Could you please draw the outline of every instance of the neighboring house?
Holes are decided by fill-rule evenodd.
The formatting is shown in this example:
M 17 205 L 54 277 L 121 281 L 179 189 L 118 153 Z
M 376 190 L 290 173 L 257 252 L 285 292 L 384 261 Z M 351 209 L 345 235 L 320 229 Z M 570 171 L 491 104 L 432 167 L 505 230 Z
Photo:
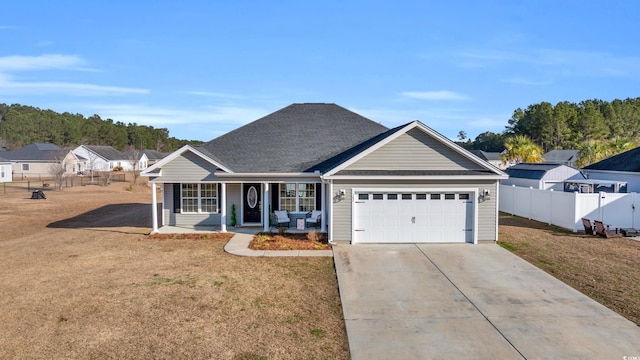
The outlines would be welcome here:
M 334 104 L 293 104 L 199 146 L 183 146 L 141 173 L 162 189 L 162 210 L 158 216 L 156 192 L 152 192 L 152 232 L 158 232 L 158 226 L 219 226 L 223 232 L 230 223 L 231 206 L 235 205 L 238 226 L 258 226 L 267 231 L 271 228 L 271 213 L 276 210 L 289 212 L 290 226 L 295 227 L 312 209 L 322 212 L 320 230 L 328 232 L 330 241 L 355 243 L 492 242 L 497 240 L 498 209 L 497 204 L 499 180 L 506 178 L 506 174 L 470 153 L 442 135 L 418 121 L 390 129 Z
M 57 164 L 63 164 L 66 174 L 71 175 L 76 173 L 81 165 L 81 161 L 70 149 L 63 149 L 54 144 L 44 143 L 35 143 L 15 150 L 2 152 L 2 156 L 11 162 L 12 171 L 15 178 L 44 177 L 50 176 L 52 165 Z
M 143 169 L 154 164 L 162 159 L 168 155 L 168 154 L 153 150 L 142 150 L 146 156 L 148 160 L 146 165 Z
M 588 179 L 594 179 L 615 181 L 627 183 L 627 192 L 640 192 L 640 147 L 639 147 L 611 157 L 585 167 L 582 170 L 585 175 Z
M 509 178 L 502 181 L 502 185 L 513 185 L 523 187 L 531 187 L 535 189 L 564 191 L 564 180 L 585 179 L 579 170 L 562 164 L 530 163 L 519 163 L 508 168 L 504 171 L 509 175 Z
M 110 146 L 85 145 L 81 145 L 76 148 L 73 151 L 76 155 L 86 159 L 86 171 L 110 171 L 117 167 L 121 167 L 123 171 L 132 171 L 134 161 L 126 154 L 117 150 Z M 142 161 L 146 164 L 147 159 L 145 154 L 141 153 L 140 158 L 138 162 Z
M 505 163 L 502 159 L 502 153 L 498 152 L 488 152 L 480 150 L 470 150 L 470 152 L 482 159 L 488 162 L 494 166 L 502 170 L 506 169 L 510 164 Z
M 126 169 L 130 171 L 135 164 L 135 170 L 142 170 L 146 169 L 149 165 L 150 160 L 147 154 L 148 150 L 129 150 L 124 152 L 126 159 L 128 159 L 128 163 Z
M 576 163 L 579 157 L 580 150 L 551 150 L 543 155 L 544 162 L 547 163 L 560 164 L 575 168 L 577 168 Z
M 8 182 L 12 182 L 11 162 L 8 160 L 1 157 L 0 158 L 0 183 Z

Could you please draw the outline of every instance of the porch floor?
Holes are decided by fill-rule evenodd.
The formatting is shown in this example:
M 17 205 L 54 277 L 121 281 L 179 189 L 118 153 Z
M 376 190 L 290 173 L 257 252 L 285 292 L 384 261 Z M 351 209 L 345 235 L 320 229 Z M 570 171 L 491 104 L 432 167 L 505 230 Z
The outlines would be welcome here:
M 176 234 L 199 233 L 221 232 L 221 226 L 163 226 L 158 229 L 158 233 L 165 234 Z M 245 234 L 256 234 L 264 231 L 263 227 L 235 227 L 227 226 L 227 232 Z M 307 233 L 313 231 L 320 232 L 320 229 L 313 228 L 301 230 L 294 228 L 287 228 L 286 233 Z M 278 232 L 278 227 L 271 227 L 270 232 Z

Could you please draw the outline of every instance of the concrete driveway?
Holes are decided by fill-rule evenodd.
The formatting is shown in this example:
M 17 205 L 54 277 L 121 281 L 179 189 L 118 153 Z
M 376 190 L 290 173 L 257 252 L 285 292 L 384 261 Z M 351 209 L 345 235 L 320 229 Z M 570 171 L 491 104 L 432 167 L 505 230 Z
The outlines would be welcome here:
M 640 328 L 631 322 L 497 245 L 443 244 L 425 245 L 401 244 L 397 245 L 339 245 L 334 247 L 334 256 L 352 359 L 610 359 L 640 358 Z

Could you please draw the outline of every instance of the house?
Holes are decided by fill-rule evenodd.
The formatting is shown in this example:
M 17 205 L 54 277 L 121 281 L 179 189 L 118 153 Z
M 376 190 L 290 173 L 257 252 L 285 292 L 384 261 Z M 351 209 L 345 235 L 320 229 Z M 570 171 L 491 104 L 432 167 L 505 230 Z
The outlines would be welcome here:
M 585 179 L 579 170 L 565 165 L 559 164 L 535 163 L 520 163 L 506 169 L 505 172 L 509 175 L 508 179 L 502 181 L 502 185 L 513 185 L 523 187 L 531 187 L 535 189 L 564 191 L 564 183 L 566 180 Z
M 52 167 L 56 164 L 62 164 L 65 170 L 66 174 L 71 175 L 75 174 L 81 166 L 81 161 L 70 149 L 63 149 L 54 144 L 46 143 L 36 143 L 11 151 L 3 151 L 2 156 L 10 161 L 13 175 L 16 178 L 47 177 L 51 175 Z
M 560 164 L 575 168 L 577 168 L 576 163 L 579 158 L 580 152 L 579 150 L 551 150 L 543 155 L 544 163 Z
M 321 211 L 320 231 L 326 231 L 330 241 L 352 243 L 431 242 L 492 242 L 497 240 L 497 203 L 499 181 L 507 175 L 417 120 L 391 129 L 334 104 L 306 103 L 288 106 L 199 146 L 186 145 L 140 173 L 162 190 L 162 208 L 159 216 L 157 209 L 157 193 L 152 191 L 152 231 L 157 232 L 159 226 L 212 226 L 224 231 L 231 222 L 229 214 L 235 206 L 237 226 L 257 226 L 269 232 L 271 225 L 271 212 L 288 211 L 290 220 L 289 226 L 304 226 L 304 219 L 311 210 Z
M 633 149 L 608 158 L 596 163 L 584 167 L 582 171 L 588 179 L 608 180 L 627 183 L 627 192 L 640 192 L 640 146 Z
M 111 146 L 81 145 L 76 148 L 72 151 L 78 156 L 80 156 L 86 159 L 86 170 L 105 171 L 111 171 L 115 168 L 122 168 L 123 171 L 131 171 L 136 163 L 136 169 L 140 170 L 139 166 L 142 164 L 146 166 L 148 159 L 143 152 L 137 152 L 138 158 L 135 158 L 132 152 L 128 154 L 119 151 Z
M 145 168 L 154 164 L 168 155 L 167 153 L 163 153 L 155 150 L 142 150 L 142 151 L 146 156 L 148 160 L 147 161 L 146 166 L 145 164 L 141 164 L 140 169 L 145 169 Z
M 1 157 L 0 158 L 0 183 L 11 182 L 12 182 L 11 162 L 8 160 Z
M 506 169 L 510 165 L 503 161 L 502 157 L 502 153 L 498 152 L 489 152 L 481 150 L 470 150 L 471 153 L 484 160 L 488 162 L 494 166 L 502 170 Z

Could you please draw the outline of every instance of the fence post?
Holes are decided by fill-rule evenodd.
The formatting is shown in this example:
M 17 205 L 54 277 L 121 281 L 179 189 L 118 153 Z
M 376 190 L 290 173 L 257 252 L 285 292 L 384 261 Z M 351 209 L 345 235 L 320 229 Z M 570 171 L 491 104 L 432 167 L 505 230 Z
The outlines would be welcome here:
M 513 217 L 515 214 L 515 185 L 512 185 L 512 189 L 511 193 L 512 197 L 512 210 L 511 212 Z
M 553 189 L 550 189 L 550 199 L 549 216 L 549 225 L 552 225 L 553 213 L 553 198 L 554 196 Z

